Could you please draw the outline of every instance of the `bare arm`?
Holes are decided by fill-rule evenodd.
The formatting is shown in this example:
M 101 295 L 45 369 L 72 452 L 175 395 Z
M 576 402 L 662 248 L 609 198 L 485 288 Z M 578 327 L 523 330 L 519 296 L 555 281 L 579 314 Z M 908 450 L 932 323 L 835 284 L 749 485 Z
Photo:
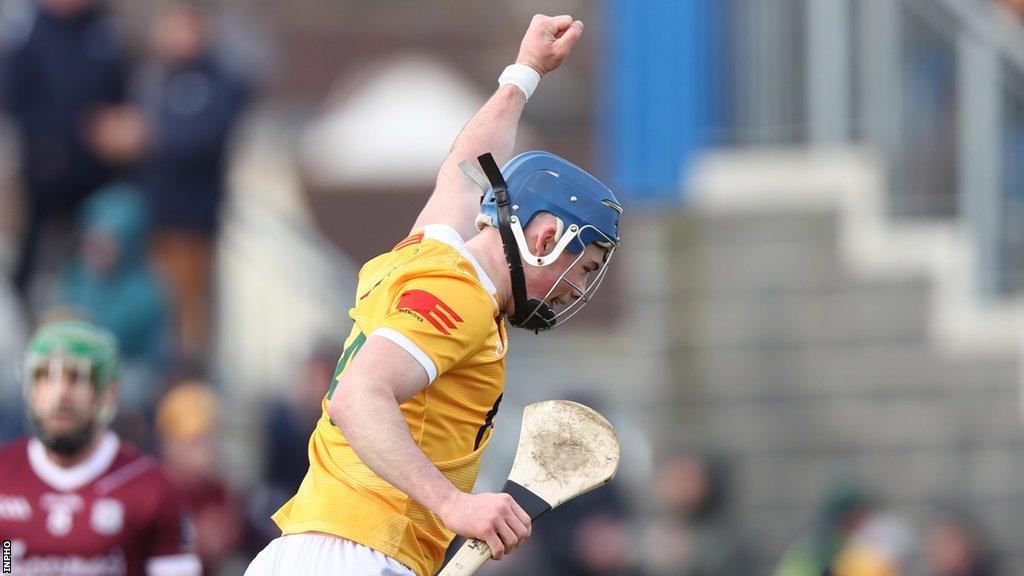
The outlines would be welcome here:
M 499 88 L 461 131 L 440 170 L 433 193 L 414 224 L 414 228 L 430 224 L 445 224 L 451 226 L 465 239 L 477 234 L 474 222 L 479 210 L 480 190 L 462 174 L 458 166 L 464 160 L 472 161 L 481 154 L 490 152 L 500 166 L 512 156 L 518 124 L 525 102 L 525 97 L 521 90 L 511 84 Z M 530 66 L 543 76 L 559 67 L 582 34 L 583 24 L 567 15 L 554 17 L 535 15 L 522 41 L 516 62 Z
M 458 164 L 465 160 L 475 161 L 476 157 L 486 152 L 491 152 L 497 163 L 502 166 L 512 155 L 519 120 L 526 101 L 523 92 L 513 85 L 506 85 L 499 88 L 466 125 L 460 133 L 444 162 L 438 175 L 434 191 L 415 223 L 414 228 L 437 223 L 446 224 L 454 228 L 464 240 L 476 235 L 475 218 L 480 210 L 479 202 L 481 190 L 460 171 Z
M 530 532 L 530 517 L 506 494 L 483 493 L 469 494 L 462 492 L 445 477 L 414 442 L 399 405 L 416 394 L 428 384 L 426 373 L 417 361 L 403 349 L 384 337 L 371 336 L 352 361 L 339 383 L 328 409 L 328 414 L 341 430 L 360 459 L 379 476 L 438 515 L 448 528 L 460 535 L 486 541 L 496 559 L 516 547 Z

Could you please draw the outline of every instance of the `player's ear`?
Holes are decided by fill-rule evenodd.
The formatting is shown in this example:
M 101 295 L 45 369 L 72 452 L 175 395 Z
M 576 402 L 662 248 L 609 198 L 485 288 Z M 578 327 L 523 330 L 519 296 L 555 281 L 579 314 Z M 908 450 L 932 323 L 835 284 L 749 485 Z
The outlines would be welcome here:
M 530 247 L 532 252 L 536 255 L 541 256 L 545 256 L 553 249 L 557 242 L 558 229 L 555 223 L 545 220 L 538 223 L 536 234 Z

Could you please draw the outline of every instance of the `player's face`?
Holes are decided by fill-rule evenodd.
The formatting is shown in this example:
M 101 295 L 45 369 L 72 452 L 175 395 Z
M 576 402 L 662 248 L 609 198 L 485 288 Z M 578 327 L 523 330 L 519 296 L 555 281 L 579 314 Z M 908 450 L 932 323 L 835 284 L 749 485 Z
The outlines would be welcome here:
M 546 294 L 550 289 L 550 293 L 545 302 L 555 311 L 564 308 L 582 296 L 590 284 L 596 277 L 604 263 L 607 250 L 594 243 L 588 245 L 581 255 L 571 253 L 567 251 L 560 255 L 553 265 L 542 268 L 542 277 L 538 283 L 540 287 L 539 294 Z
M 28 399 L 35 418 L 45 434 L 55 437 L 59 437 L 72 435 L 90 427 L 96 415 L 96 397 L 91 378 L 90 365 L 86 362 L 76 362 L 68 360 L 55 359 L 38 367 L 29 375 L 32 380 Z

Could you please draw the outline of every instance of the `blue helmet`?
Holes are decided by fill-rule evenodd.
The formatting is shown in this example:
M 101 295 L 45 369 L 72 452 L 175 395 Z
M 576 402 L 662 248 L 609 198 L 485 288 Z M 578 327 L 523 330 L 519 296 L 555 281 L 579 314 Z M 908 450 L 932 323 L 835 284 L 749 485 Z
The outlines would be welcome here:
M 614 193 L 589 173 L 561 157 L 542 151 L 528 151 L 515 156 L 502 169 L 512 206 L 511 214 L 518 217 L 522 228 L 526 227 L 539 212 L 548 212 L 561 219 L 567 229 L 576 224 L 581 242 L 569 242 L 565 248 L 577 255 L 586 245 L 595 242 L 616 247 L 619 241 L 619 216 L 623 210 Z M 491 225 L 498 227 L 497 208 L 493 189 L 488 189 L 482 200 L 481 212 L 491 219 Z
M 481 202 L 481 211 L 489 224 L 500 230 L 511 272 L 516 311 L 510 319 L 513 325 L 537 331 L 550 329 L 569 318 L 585 305 L 597 290 L 608 268 L 612 255 L 619 245 L 619 217 L 623 209 L 614 194 L 598 180 L 577 166 L 553 154 L 539 151 L 529 151 L 512 158 L 499 173 L 489 154 L 479 157 L 492 186 L 487 187 Z M 586 246 L 596 243 L 605 249 L 604 263 L 596 277 L 585 286 L 576 286 L 566 277 L 572 266 L 566 269 L 543 298 L 531 298 L 526 295 L 522 267 L 523 263 L 533 266 L 546 266 L 553 263 L 566 251 L 581 259 Z M 529 249 L 524 230 L 537 215 L 543 212 L 550 213 L 559 220 L 559 237 L 549 254 L 533 254 Z M 571 285 L 575 299 L 563 309 L 553 311 L 548 302 L 561 281 Z M 499 198 L 495 188 L 508 191 Z

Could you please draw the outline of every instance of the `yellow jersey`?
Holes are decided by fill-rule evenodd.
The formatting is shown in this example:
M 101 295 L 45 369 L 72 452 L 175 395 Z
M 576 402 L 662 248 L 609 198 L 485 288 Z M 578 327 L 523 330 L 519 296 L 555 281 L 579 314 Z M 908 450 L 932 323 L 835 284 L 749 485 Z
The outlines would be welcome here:
M 330 388 L 322 403 L 323 412 L 310 439 L 308 451 L 310 467 L 295 495 L 272 516 L 284 534 L 315 531 L 336 535 L 374 549 L 406 565 L 421 576 L 429 576 L 437 570 L 453 535 L 431 511 L 379 477 L 359 459 L 338 427 L 331 422 L 327 409 L 335 388 L 351 359 L 369 336 L 382 336 L 397 344 L 418 361 L 428 375 L 429 385 L 400 406 L 415 442 L 446 477 L 462 491 L 472 491 L 504 387 L 504 360 L 507 347 L 506 329 L 495 296 L 497 290 L 454 229 L 440 224 L 418 229 L 388 252 L 367 262 L 360 270 L 355 305 L 349 312 L 354 324 L 347 338 Z

